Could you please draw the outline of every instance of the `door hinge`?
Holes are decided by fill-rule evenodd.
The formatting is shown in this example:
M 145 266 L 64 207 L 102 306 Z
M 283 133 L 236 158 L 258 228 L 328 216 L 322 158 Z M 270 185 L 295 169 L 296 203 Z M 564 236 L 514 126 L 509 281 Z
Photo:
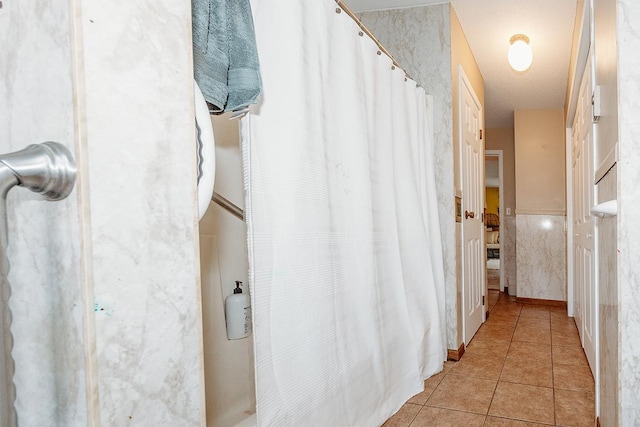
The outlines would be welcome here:
M 483 131 L 481 128 L 479 131 L 479 139 L 482 139 L 483 137 Z
M 593 122 L 595 123 L 599 121 L 601 114 L 601 90 L 599 85 L 596 85 L 593 90 L 592 99 L 591 98 Z
M 483 294 L 482 300 L 482 304 L 484 307 L 485 303 L 485 297 Z

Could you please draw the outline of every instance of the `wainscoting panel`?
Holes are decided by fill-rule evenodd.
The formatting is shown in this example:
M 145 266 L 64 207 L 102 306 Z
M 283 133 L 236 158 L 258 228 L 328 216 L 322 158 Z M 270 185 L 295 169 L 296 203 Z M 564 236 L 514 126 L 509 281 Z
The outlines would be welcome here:
M 517 236 L 516 240 L 517 264 L 517 297 L 528 298 L 566 301 L 566 246 L 565 215 L 530 215 L 518 214 L 516 220 Z

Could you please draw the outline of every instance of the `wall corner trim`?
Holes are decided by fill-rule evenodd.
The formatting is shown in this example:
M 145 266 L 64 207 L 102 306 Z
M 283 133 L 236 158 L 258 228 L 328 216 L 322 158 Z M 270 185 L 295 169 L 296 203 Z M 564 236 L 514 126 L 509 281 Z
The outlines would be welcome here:
M 462 357 L 465 351 L 465 346 L 463 342 L 457 350 L 448 349 L 447 352 L 447 360 L 459 361 Z
M 516 215 L 549 215 L 562 216 L 566 216 L 566 209 L 516 209 L 515 211 Z
M 562 300 L 539 299 L 535 298 L 528 298 L 516 297 L 516 303 L 528 305 L 545 305 L 550 306 L 567 308 L 567 302 Z

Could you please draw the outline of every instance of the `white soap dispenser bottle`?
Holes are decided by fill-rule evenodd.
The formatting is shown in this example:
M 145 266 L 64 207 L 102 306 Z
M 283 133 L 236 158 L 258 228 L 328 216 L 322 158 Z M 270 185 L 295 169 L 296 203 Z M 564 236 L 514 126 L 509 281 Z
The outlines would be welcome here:
M 236 280 L 236 287 L 233 294 L 228 296 L 225 300 L 225 312 L 227 336 L 229 340 L 241 339 L 247 337 L 251 332 L 251 313 L 250 298 L 248 293 L 243 293 L 241 288 L 242 282 Z

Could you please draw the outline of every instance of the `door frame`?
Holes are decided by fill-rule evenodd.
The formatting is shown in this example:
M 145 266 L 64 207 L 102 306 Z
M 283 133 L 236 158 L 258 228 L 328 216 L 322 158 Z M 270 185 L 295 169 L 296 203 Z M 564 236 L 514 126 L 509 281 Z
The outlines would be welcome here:
M 573 223 L 574 219 L 573 204 L 573 183 L 572 138 L 572 125 L 575 116 L 575 112 L 567 124 L 566 135 L 566 150 L 565 154 L 566 184 L 566 227 L 567 245 L 566 249 L 567 269 L 567 316 L 573 318 L 575 315 L 574 307 L 575 301 L 574 268 L 574 230 Z
M 575 317 L 576 293 L 576 277 L 579 272 L 575 260 L 574 246 L 578 231 L 574 226 L 574 219 L 577 214 L 573 208 L 574 187 L 573 160 L 572 148 L 573 144 L 573 128 L 568 126 L 566 135 L 567 185 L 567 277 L 568 282 L 567 295 L 568 316 Z M 593 216 L 593 247 L 592 251 L 594 264 L 592 273 L 593 287 L 593 299 L 594 309 L 591 314 L 594 322 L 592 333 L 593 351 L 593 365 L 589 364 L 594 377 L 595 387 L 595 393 L 596 415 L 599 415 L 600 399 L 600 319 L 599 308 L 600 304 L 599 287 L 599 221 Z M 588 71 L 591 75 L 591 86 L 592 92 L 596 85 L 595 63 L 593 50 L 589 48 L 586 55 L 587 59 L 583 67 L 576 71 L 575 82 L 578 94 Z M 596 204 L 598 199 L 597 172 L 597 164 L 595 164 L 595 152 L 597 132 L 594 126 L 593 110 L 591 110 L 589 124 L 591 128 L 591 161 L 593 184 L 593 197 L 592 204 Z M 585 347 L 584 324 L 586 315 L 583 310 L 580 324 L 576 324 L 580 334 L 581 346 Z M 577 99 L 572 105 L 570 120 L 566 124 L 573 126 L 577 112 Z
M 572 163 L 572 124 L 575 116 L 582 77 L 587 64 L 587 59 L 590 54 L 591 47 L 594 43 L 592 6 L 586 5 L 584 15 L 575 17 L 581 20 L 580 27 L 579 41 L 573 74 L 569 76 L 569 100 L 566 117 L 566 148 L 565 157 L 566 163 L 565 167 L 566 173 L 566 212 L 567 250 L 566 254 L 567 264 L 567 313 L 569 317 L 575 317 L 574 306 L 575 302 L 574 281 L 573 245 L 574 237 L 573 224 L 574 216 L 572 204 L 573 192 Z M 592 61 L 592 72 L 594 66 Z
M 499 220 L 500 224 L 499 229 L 499 233 L 500 273 L 500 291 L 504 293 L 505 283 L 504 247 L 503 243 L 504 239 L 505 222 L 504 217 L 505 216 L 504 209 L 504 193 L 503 170 L 503 150 L 485 150 L 485 165 L 487 156 L 494 157 L 498 157 L 499 169 Z M 488 295 L 488 285 L 485 279 L 485 295 Z M 486 204 L 486 196 L 485 198 L 485 206 Z M 485 189 L 486 187 L 486 181 L 485 183 Z

